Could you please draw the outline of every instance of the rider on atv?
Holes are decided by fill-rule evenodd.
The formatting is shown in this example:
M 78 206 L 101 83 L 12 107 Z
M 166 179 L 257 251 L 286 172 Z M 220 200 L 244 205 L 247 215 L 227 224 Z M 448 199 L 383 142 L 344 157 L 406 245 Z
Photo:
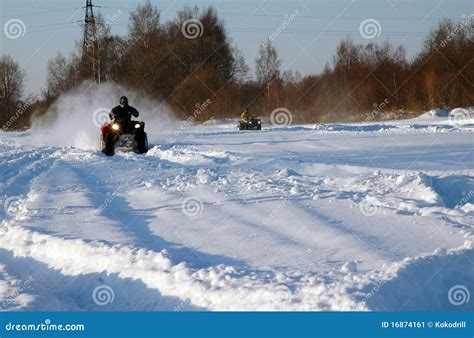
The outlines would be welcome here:
M 128 105 L 128 99 L 125 95 L 120 98 L 120 105 L 113 108 L 109 114 L 110 120 L 119 120 L 123 122 L 125 130 L 130 130 L 133 123 L 131 119 L 132 116 L 136 117 L 140 116 L 138 110 L 133 107 Z
M 251 117 L 250 112 L 249 114 L 249 109 L 247 106 L 244 111 L 241 115 L 241 120 L 244 121 L 248 121 Z
M 144 129 L 146 123 L 138 121 L 132 121 L 132 116 L 137 117 L 139 116 L 139 112 L 134 108 L 128 105 L 128 101 L 127 97 L 123 96 L 120 99 L 120 105 L 113 108 L 109 114 L 111 121 L 110 123 L 105 123 L 101 128 L 101 151 L 108 156 L 114 155 L 116 150 L 133 151 L 139 154 L 145 154 L 148 150 L 148 141 L 147 134 Z
M 244 112 L 240 115 L 241 120 L 239 122 L 238 129 L 241 130 L 261 130 L 261 121 L 256 115 L 252 114 L 250 114 L 249 109 L 249 107 L 246 107 Z

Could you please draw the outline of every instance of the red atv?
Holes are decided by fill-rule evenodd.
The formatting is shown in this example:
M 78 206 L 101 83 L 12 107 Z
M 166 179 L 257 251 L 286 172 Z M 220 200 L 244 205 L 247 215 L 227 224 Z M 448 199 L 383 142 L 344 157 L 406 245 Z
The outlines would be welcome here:
M 104 124 L 101 128 L 101 151 L 108 156 L 113 156 L 117 150 L 127 151 L 132 151 L 139 154 L 145 154 L 148 150 L 148 143 L 147 134 L 144 130 L 145 124 L 144 122 L 134 121 L 126 122 L 116 119 L 111 122 Z

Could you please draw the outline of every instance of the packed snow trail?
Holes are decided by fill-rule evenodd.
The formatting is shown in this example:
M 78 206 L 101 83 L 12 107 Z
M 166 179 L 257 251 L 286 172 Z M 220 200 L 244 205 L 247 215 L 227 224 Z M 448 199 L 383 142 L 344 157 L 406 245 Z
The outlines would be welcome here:
M 449 296 L 454 287 L 474 285 L 472 230 L 474 211 L 474 123 L 454 124 L 447 118 L 424 117 L 415 120 L 381 123 L 321 125 L 278 128 L 265 127 L 261 132 L 237 132 L 233 123 L 218 123 L 184 129 L 161 130 L 154 138 L 156 143 L 146 156 L 120 153 L 110 159 L 97 151 L 70 147 L 38 146 L 35 131 L 17 133 L 0 133 L 0 195 L 2 199 L 0 239 L 0 310 L 409 310 L 473 310 L 473 302 L 456 302 Z M 112 297 L 105 305 L 93 297 L 96 289 L 106 287 Z

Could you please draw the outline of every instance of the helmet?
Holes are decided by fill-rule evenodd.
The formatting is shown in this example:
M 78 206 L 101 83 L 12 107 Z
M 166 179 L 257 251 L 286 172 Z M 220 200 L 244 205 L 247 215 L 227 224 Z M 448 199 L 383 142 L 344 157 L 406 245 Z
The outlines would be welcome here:
M 124 105 L 124 106 L 128 105 L 128 98 L 125 96 L 121 96 L 120 99 L 120 105 Z

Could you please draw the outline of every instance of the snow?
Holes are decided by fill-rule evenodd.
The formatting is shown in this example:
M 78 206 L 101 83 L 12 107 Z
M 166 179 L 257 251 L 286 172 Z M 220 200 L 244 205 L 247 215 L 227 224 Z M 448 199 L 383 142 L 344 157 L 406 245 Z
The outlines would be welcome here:
M 266 125 L 261 132 L 237 132 L 234 121 L 219 121 L 180 129 L 176 143 L 176 128 L 168 124 L 157 132 L 149 128 L 153 145 L 146 156 L 120 152 L 110 159 L 91 147 L 90 128 L 65 131 L 71 136 L 62 145 L 59 137 L 46 144 L 47 133 L 40 129 L 15 133 L 0 133 L 0 310 L 154 310 L 177 311 L 208 310 L 447 310 L 473 310 L 473 301 L 456 306 L 447 295 L 453 287 L 461 285 L 472 291 L 474 283 L 473 250 L 474 186 L 473 137 L 474 125 L 469 119 L 453 119 L 451 114 L 429 112 L 413 120 L 353 124 L 301 125 L 274 128 Z M 105 285 L 114 293 L 113 301 L 103 306 L 93 300 L 94 290 Z

